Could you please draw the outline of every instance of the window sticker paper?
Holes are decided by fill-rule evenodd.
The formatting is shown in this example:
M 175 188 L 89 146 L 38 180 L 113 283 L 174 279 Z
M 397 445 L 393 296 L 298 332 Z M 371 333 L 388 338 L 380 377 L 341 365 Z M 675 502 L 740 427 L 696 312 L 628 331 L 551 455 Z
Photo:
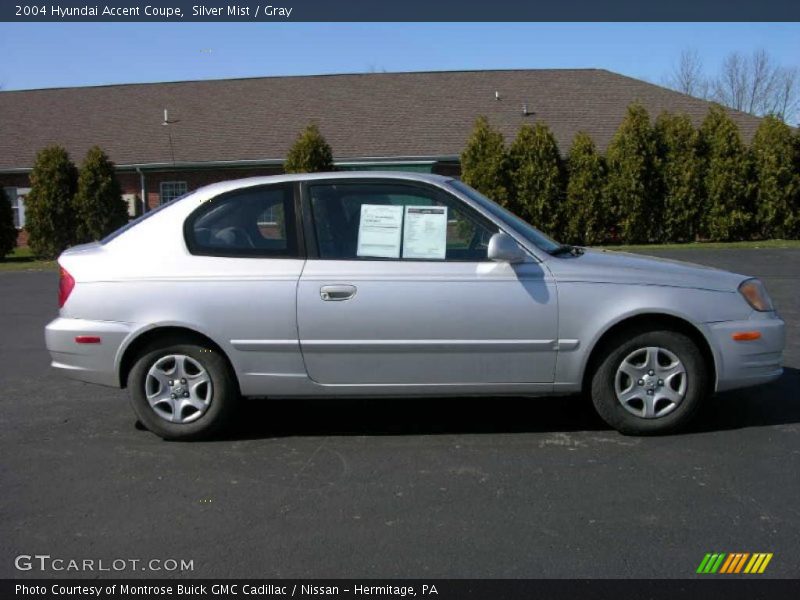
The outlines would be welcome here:
M 418 206 L 406 206 L 403 236 L 403 258 L 422 259 L 433 259 L 444 260 L 446 255 L 447 229 L 447 207 L 433 206 L 422 207 Z
M 361 209 L 357 249 L 357 256 L 362 257 L 393 258 L 399 258 L 400 254 L 403 212 L 402 206 L 362 204 Z

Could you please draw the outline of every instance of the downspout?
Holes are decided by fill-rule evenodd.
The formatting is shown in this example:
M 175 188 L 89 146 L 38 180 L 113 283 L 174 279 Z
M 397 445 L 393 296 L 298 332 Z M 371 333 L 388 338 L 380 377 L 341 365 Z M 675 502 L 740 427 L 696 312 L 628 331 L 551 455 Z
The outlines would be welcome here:
M 148 207 L 147 202 L 146 185 L 146 181 L 144 172 L 138 167 L 136 167 L 136 171 L 140 177 L 141 198 L 142 208 L 142 214 L 146 214 Z

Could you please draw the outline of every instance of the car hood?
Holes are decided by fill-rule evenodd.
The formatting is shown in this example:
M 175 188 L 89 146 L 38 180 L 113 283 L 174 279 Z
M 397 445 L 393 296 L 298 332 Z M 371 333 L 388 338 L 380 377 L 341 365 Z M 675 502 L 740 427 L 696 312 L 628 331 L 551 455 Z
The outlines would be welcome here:
M 586 249 L 584 254 L 577 256 L 567 255 L 548 259 L 547 264 L 557 281 L 575 281 L 651 285 L 658 285 L 729 292 L 735 291 L 746 276 L 696 264 L 674 260 L 614 251 Z

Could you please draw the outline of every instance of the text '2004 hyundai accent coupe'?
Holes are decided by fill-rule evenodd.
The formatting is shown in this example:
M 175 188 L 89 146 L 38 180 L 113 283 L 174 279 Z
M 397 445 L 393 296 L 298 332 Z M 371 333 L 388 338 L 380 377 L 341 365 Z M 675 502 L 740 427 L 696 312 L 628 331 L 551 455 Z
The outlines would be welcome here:
M 772 381 L 781 375 L 784 326 L 760 280 L 696 265 L 560 245 L 457 179 L 431 175 L 351 172 L 254 178 L 209 185 L 149 213 L 100 242 L 70 248 L 60 256 L 60 316 L 46 327 L 46 342 L 56 368 L 81 381 L 129 388 L 136 416 L 150 430 L 168 439 L 194 439 L 212 434 L 225 422 L 239 397 L 522 395 L 547 396 L 587 392 L 603 420 L 625 434 L 666 432 L 684 424 L 710 393 Z

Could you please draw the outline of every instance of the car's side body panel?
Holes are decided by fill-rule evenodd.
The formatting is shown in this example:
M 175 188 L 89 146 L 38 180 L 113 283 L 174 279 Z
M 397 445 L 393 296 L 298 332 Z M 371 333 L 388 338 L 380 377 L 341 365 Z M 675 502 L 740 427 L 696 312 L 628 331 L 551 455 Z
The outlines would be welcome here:
M 561 387 L 569 385 L 578 390 L 592 350 L 605 333 L 623 321 L 643 315 L 664 315 L 677 318 L 692 326 L 709 342 L 706 303 L 711 296 L 717 295 L 720 306 L 725 306 L 730 292 L 715 292 L 651 285 L 630 286 L 626 288 L 607 283 L 575 282 L 560 282 L 558 286 L 560 302 L 560 337 L 577 340 L 576 348 L 559 352 L 555 381 Z M 745 306 L 741 311 L 735 310 L 728 316 L 734 318 L 745 318 L 753 311 Z M 720 362 L 714 347 L 710 345 L 716 363 Z M 591 306 L 587 305 L 586 298 L 591 298 Z
M 325 261 L 309 259 L 298 288 L 298 326 L 303 354 L 310 378 L 321 384 L 461 384 L 552 383 L 555 364 L 557 333 L 557 303 L 554 283 L 540 264 L 532 261 L 517 265 L 488 262 Z M 353 285 L 357 291 L 348 301 L 326 301 L 321 298 L 321 287 L 333 284 Z M 499 300 L 502 310 L 495 309 Z

